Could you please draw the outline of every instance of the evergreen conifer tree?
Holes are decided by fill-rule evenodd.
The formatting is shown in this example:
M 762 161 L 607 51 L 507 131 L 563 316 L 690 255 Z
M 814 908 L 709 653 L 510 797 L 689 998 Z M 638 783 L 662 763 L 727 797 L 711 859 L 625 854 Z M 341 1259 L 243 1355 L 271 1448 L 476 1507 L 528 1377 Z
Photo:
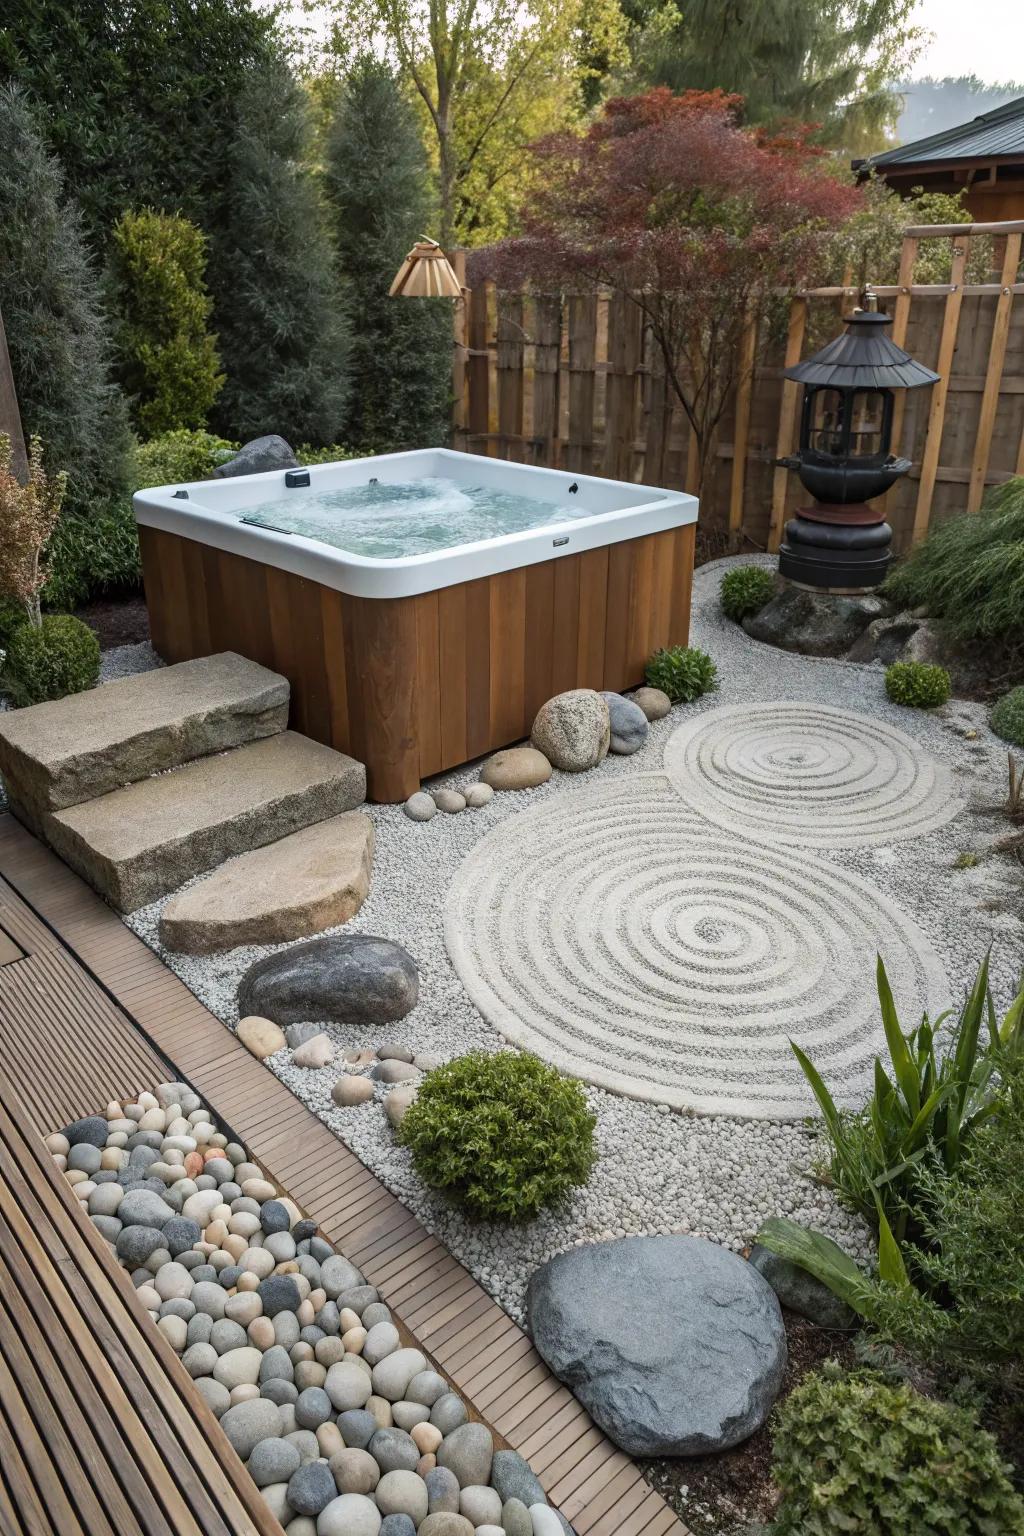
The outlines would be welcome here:
M 309 118 L 305 96 L 283 60 L 268 61 L 240 98 L 238 121 L 229 156 L 229 173 L 221 232 L 215 238 L 210 276 L 215 298 L 215 324 L 227 380 L 213 420 L 226 437 L 244 439 L 275 431 L 293 443 L 331 444 L 341 438 L 348 392 L 348 330 L 321 204 L 309 165 Z
M 77 208 L 64 194 L 62 174 L 56 160 L 48 153 L 27 100 L 16 87 L 0 87 L 0 301 L 26 437 L 34 434 L 42 438 L 48 469 L 68 472 L 67 512 L 89 514 L 127 490 L 130 440 L 124 403 L 110 376 L 111 353 L 109 325 L 101 303 L 101 283 L 87 255 Z
M 351 372 L 354 387 L 346 439 L 361 450 L 382 451 L 436 445 L 444 441 L 449 423 L 452 334 L 451 299 L 389 298 L 388 289 L 405 255 L 421 234 L 429 234 L 433 211 L 427 163 L 415 116 L 386 65 L 370 57 L 358 61 L 345 83 L 327 138 L 326 177 L 339 256 L 352 322 Z

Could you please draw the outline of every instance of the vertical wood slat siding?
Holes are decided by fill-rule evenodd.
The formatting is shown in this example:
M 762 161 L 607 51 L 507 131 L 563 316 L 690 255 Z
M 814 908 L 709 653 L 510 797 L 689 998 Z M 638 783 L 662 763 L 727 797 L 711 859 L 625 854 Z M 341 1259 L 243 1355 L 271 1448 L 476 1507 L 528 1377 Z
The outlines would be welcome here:
M 345 596 L 314 582 L 236 555 L 192 544 L 174 535 L 143 528 L 140 533 L 154 645 L 171 662 L 231 648 L 286 675 L 292 687 L 291 726 L 366 763 L 371 799 L 404 800 L 423 779 L 528 736 L 537 708 L 552 694 L 576 687 L 618 690 L 639 683 L 652 650 L 687 640 L 695 529 L 688 526 L 524 567 L 411 598 L 372 600 Z

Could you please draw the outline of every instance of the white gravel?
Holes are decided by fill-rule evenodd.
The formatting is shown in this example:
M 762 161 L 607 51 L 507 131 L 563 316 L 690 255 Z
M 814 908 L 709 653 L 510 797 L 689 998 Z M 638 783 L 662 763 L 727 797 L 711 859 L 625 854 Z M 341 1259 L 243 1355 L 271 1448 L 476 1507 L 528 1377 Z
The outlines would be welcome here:
M 339 1069 L 294 1069 L 286 1049 L 267 1063 L 443 1241 L 512 1315 L 521 1319 L 526 1281 L 536 1265 L 574 1243 L 634 1233 L 694 1232 L 739 1249 L 768 1215 L 789 1215 L 824 1229 L 858 1257 L 867 1255 L 867 1232 L 809 1177 L 815 1139 L 804 1125 L 671 1113 L 667 1107 L 587 1088 L 598 1122 L 599 1163 L 590 1183 L 566 1207 L 511 1231 L 473 1225 L 418 1183 L 406 1152 L 398 1147 L 378 1102 L 339 1110 L 329 1097 Z M 1024 958 L 1020 868 L 1006 859 L 987 860 L 972 869 L 954 869 L 957 854 L 985 846 L 1007 826 L 992 809 L 1002 799 L 1007 749 L 988 729 L 985 707 L 956 701 L 932 716 L 888 704 L 879 668 L 788 655 L 753 641 L 718 612 L 718 583 L 729 562 L 714 562 L 695 573 L 692 641 L 710 651 L 720 667 L 719 691 L 653 725 L 647 747 L 633 757 L 608 758 L 586 782 L 657 773 L 666 742 L 685 716 L 743 701 L 802 700 L 862 711 L 903 731 L 952 768 L 969 802 L 958 818 L 912 842 L 840 850 L 815 850 L 815 855 L 865 877 L 918 923 L 941 958 L 953 990 L 964 989 L 986 947 L 993 942 L 996 992 L 1005 999 Z M 481 834 L 525 809 L 573 792 L 574 779 L 556 772 L 551 782 L 531 792 L 498 795 L 484 808 L 415 825 L 396 807 L 369 807 L 378 831 L 371 894 L 347 930 L 378 934 L 403 943 L 421 967 L 421 1001 L 408 1019 L 377 1034 L 331 1027 L 338 1048 L 378 1046 L 388 1039 L 446 1056 L 505 1043 L 475 1009 L 454 972 L 444 946 L 442 908 L 452 877 Z M 244 948 L 206 959 L 164 953 L 165 960 L 226 1024 L 236 1022 L 235 993 L 240 974 L 266 949 Z M 160 903 L 132 915 L 130 926 L 155 948 Z M 458 787 L 476 779 L 476 767 L 443 776 L 440 781 Z M 738 562 L 772 564 L 766 556 Z

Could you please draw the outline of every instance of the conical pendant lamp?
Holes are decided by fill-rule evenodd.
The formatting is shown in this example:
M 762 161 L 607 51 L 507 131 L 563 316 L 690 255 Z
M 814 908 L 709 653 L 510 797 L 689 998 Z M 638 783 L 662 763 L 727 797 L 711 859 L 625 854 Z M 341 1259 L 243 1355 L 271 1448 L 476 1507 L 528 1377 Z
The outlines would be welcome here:
M 390 287 L 389 296 L 421 297 L 446 297 L 461 298 L 463 291 L 457 276 L 440 245 L 425 236 L 409 252 Z

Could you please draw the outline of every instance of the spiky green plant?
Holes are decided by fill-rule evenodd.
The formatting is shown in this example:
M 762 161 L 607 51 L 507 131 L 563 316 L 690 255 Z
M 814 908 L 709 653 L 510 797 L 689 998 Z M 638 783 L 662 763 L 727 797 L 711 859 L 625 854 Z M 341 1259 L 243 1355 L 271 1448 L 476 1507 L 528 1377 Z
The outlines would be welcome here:
M 775 578 L 772 572 L 757 566 L 743 566 L 726 573 L 721 582 L 720 591 L 722 609 L 726 616 L 738 622 L 749 615 L 756 613 L 770 601 L 775 592 Z
M 927 709 L 936 708 L 947 702 L 950 695 L 950 678 L 948 672 L 940 666 L 912 661 L 900 661 L 892 663 L 885 671 L 885 684 L 887 695 L 893 702 L 907 707 Z
M 893 570 L 882 588 L 883 594 L 904 608 L 925 607 L 947 640 L 959 644 L 999 640 L 1013 646 L 1024 645 L 1024 477 L 1018 477 L 990 490 L 981 513 L 959 516 L 939 525 Z

